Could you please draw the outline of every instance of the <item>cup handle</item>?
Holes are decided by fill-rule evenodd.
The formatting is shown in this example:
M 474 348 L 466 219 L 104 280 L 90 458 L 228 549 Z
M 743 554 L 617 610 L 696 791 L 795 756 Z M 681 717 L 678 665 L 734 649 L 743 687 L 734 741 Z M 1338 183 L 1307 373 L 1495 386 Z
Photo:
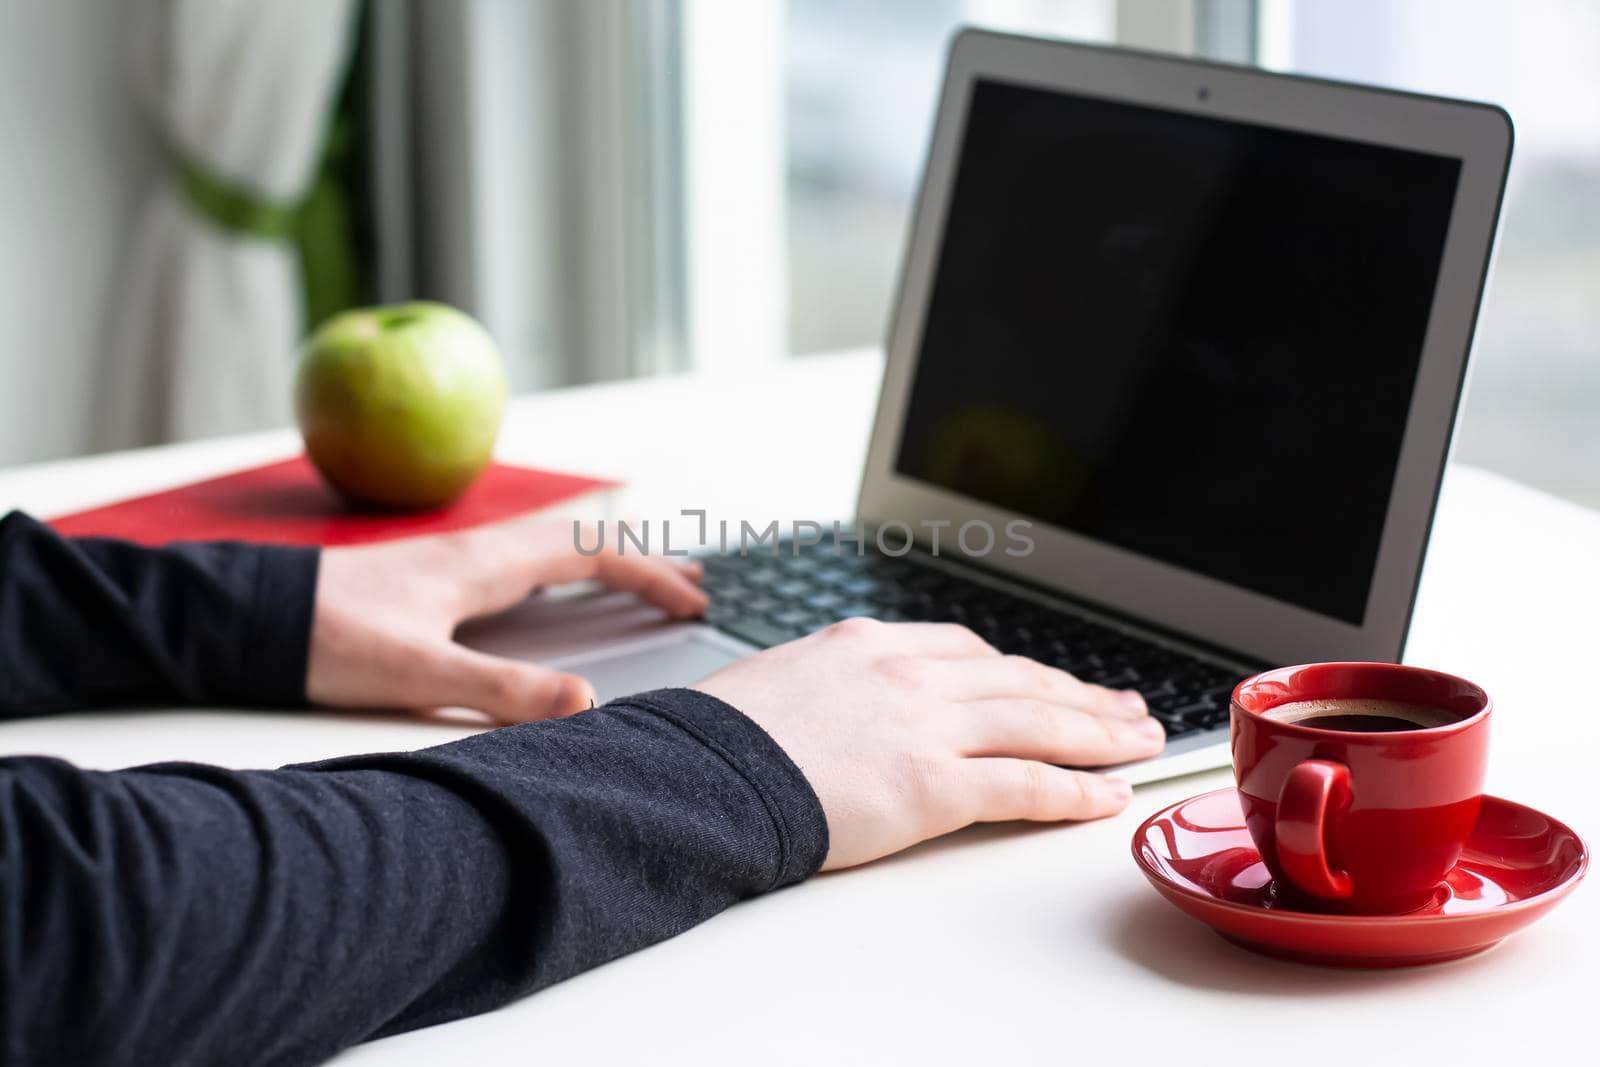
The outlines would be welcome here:
M 1355 888 L 1347 872 L 1330 867 L 1325 849 L 1326 823 L 1330 816 L 1348 808 L 1352 796 L 1348 767 L 1335 761 L 1314 759 L 1301 762 L 1293 768 L 1282 786 L 1278 800 L 1275 833 L 1277 859 L 1288 879 L 1300 890 L 1322 899 L 1341 900 L 1351 897 Z

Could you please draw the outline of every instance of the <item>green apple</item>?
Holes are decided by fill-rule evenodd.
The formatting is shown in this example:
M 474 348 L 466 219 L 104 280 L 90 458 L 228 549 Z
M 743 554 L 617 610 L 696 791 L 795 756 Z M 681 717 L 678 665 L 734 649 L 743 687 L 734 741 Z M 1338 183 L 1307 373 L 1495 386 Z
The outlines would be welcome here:
M 418 302 L 343 312 L 328 320 L 308 338 L 302 350 L 295 388 L 296 413 L 308 455 L 327 482 L 355 504 L 387 508 L 420 509 L 442 506 L 459 496 L 490 463 L 508 390 L 502 357 L 487 330 L 465 313 L 438 303 Z

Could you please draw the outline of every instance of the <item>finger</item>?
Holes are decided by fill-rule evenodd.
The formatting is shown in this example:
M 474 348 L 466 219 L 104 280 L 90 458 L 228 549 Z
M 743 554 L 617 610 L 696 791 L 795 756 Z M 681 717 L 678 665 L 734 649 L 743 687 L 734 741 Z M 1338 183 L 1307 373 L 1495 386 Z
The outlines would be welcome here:
M 419 672 L 409 689 L 407 702 L 417 706 L 459 706 L 481 711 L 504 725 L 563 717 L 592 707 L 596 694 L 589 682 L 581 677 L 526 662 L 490 655 L 452 644 L 439 651 L 420 657 Z
M 1084 682 L 1069 673 L 1023 656 L 1009 655 L 968 661 L 944 659 L 930 661 L 925 667 L 928 684 L 943 697 L 956 702 L 1005 697 L 1026 697 L 1062 704 L 1097 715 L 1133 720 L 1144 718 L 1148 712 L 1143 697 L 1133 690 L 1114 690 Z
M 704 567 L 697 561 L 678 556 L 619 555 L 615 544 L 604 545 L 599 551 L 584 550 L 601 542 L 593 532 L 545 520 L 515 519 L 454 535 L 446 541 L 448 569 L 459 585 L 460 616 L 467 619 L 505 609 L 539 587 L 598 578 L 609 587 L 635 592 L 674 616 L 691 617 L 702 613 L 707 597 L 698 587 Z
M 970 822 L 1089 820 L 1114 815 L 1125 808 L 1132 796 L 1131 788 L 1125 781 L 1088 772 L 1070 770 L 1044 763 L 1020 759 L 992 758 L 960 760 L 956 770 L 956 787 L 963 790 L 969 803 Z
M 584 556 L 570 549 L 545 547 L 543 556 L 526 562 L 515 584 L 504 585 L 491 594 L 476 597 L 471 614 L 480 614 L 508 606 L 538 587 L 595 579 L 609 589 L 631 593 L 676 618 L 695 618 L 704 612 L 710 598 L 698 584 L 703 572 L 701 565 L 684 566 L 679 559 L 638 555 L 619 556 L 608 550 L 592 556 Z M 535 544 L 528 550 L 539 551 Z
M 958 705 L 955 713 L 962 719 L 960 747 L 964 755 L 1012 757 L 1076 766 L 1102 766 L 1155 756 L 1164 745 L 1165 735 L 1161 723 L 1150 717 L 1134 720 L 1098 716 L 1044 700 L 1011 698 L 970 702 Z
M 819 632 L 834 638 L 868 644 L 881 654 L 941 658 L 967 659 L 985 657 L 998 657 L 1001 653 L 968 628 L 957 623 L 901 622 L 885 623 L 863 618 L 852 618 L 832 625 Z
M 617 556 L 603 554 L 595 558 L 598 579 L 608 588 L 632 593 L 676 618 L 693 618 L 703 613 L 708 603 L 708 595 L 698 586 L 698 576 L 674 560 L 660 557 L 632 556 Z
M 596 579 L 610 589 L 632 593 L 677 618 L 696 617 L 704 611 L 709 599 L 698 583 L 703 574 L 703 564 L 682 556 L 650 555 L 639 550 L 624 555 L 617 542 L 606 542 L 594 533 L 574 532 L 568 539 L 556 539 L 557 531 L 547 525 L 529 529 L 521 544 L 529 562 L 531 584 L 538 586 Z M 599 551 L 580 552 L 580 546 L 601 544 Z

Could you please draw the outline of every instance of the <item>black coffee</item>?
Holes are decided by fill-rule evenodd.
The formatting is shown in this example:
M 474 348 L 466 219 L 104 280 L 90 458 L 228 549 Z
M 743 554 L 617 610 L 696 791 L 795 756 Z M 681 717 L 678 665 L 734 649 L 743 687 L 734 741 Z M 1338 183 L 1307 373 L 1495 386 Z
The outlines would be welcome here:
M 1462 716 L 1443 709 L 1394 701 L 1360 698 L 1338 698 L 1295 701 L 1276 706 L 1263 713 L 1265 717 L 1276 721 L 1335 731 L 1383 733 L 1437 728 L 1459 720 Z
M 1350 714 L 1317 716 L 1295 721 L 1321 729 L 1351 732 L 1395 732 L 1428 728 L 1423 724 L 1396 716 Z

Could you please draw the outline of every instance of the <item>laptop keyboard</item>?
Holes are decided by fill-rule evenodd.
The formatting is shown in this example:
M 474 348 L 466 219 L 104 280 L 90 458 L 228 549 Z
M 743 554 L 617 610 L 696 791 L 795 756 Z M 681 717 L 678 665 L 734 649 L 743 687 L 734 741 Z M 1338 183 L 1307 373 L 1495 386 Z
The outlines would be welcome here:
M 832 545 L 796 554 L 787 542 L 775 553 L 701 557 L 706 569 L 703 585 L 712 598 L 704 621 L 726 633 L 760 647 L 774 646 L 851 616 L 885 620 L 945 621 L 965 624 L 1002 652 L 1028 656 L 1100 685 L 1139 690 L 1171 738 L 1227 726 L 1231 690 L 1245 673 L 1147 640 L 1062 607 L 1047 606 L 904 557 L 834 552 Z

